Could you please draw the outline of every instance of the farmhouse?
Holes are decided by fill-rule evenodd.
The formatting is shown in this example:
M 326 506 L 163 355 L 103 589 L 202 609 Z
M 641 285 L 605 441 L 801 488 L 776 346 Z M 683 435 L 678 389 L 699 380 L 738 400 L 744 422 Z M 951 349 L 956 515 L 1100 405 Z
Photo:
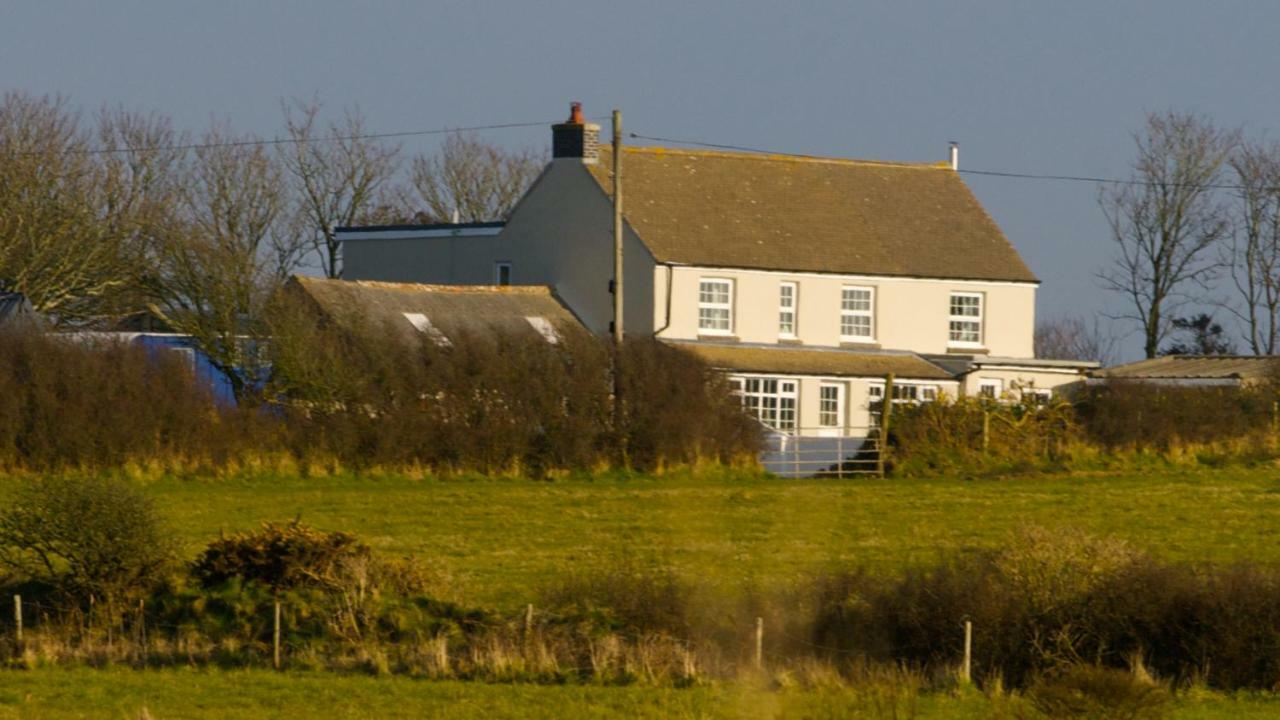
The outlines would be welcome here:
M 1035 292 L 1039 281 L 959 177 L 954 145 L 950 163 L 930 164 L 850 160 L 628 146 L 621 157 L 624 224 L 624 327 L 628 335 L 650 335 L 689 349 L 727 373 L 746 404 L 764 424 L 787 436 L 858 436 L 872 425 L 871 405 L 884 394 L 886 374 L 895 374 L 894 401 L 927 401 L 945 394 L 1016 398 L 1028 393 L 1041 395 L 1080 381 L 1094 363 L 1039 360 L 1033 354 Z M 611 331 L 613 256 L 612 150 L 598 143 L 599 127 L 584 120 L 577 103 L 568 121 L 552 126 L 553 158 L 504 223 L 339 228 L 347 278 L 362 281 L 549 287 L 587 328 L 602 334 Z

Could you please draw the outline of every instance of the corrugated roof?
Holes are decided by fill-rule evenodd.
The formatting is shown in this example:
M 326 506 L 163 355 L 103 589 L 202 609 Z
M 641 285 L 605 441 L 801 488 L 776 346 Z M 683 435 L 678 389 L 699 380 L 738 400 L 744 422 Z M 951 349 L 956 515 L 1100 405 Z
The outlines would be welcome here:
M 624 216 L 658 261 L 693 265 L 856 274 L 1037 282 L 1035 277 L 959 176 L 947 166 L 629 147 L 623 159 Z M 603 148 L 600 164 L 585 166 L 608 195 L 612 193 L 610 149 Z
M 682 342 L 670 342 L 675 346 L 692 352 L 713 367 L 726 370 L 746 372 L 863 377 L 880 377 L 893 372 L 896 377 L 908 379 L 954 380 L 953 376 L 941 368 L 912 353 L 851 351 L 834 349 L 814 349 L 768 346 Z
M 1223 379 L 1236 378 L 1247 381 L 1269 379 L 1280 364 L 1280 357 L 1272 356 L 1163 356 L 1100 370 L 1093 373 L 1095 377 L 1123 379 Z
M 290 285 L 310 297 L 326 315 L 342 323 L 359 322 L 398 329 L 409 338 L 422 338 L 423 334 L 405 314 L 424 315 L 431 327 L 448 337 L 463 331 L 482 332 L 497 330 L 516 333 L 539 333 L 526 318 L 543 317 L 557 329 L 582 327 L 547 286 L 454 286 L 368 281 L 348 281 L 295 276 Z

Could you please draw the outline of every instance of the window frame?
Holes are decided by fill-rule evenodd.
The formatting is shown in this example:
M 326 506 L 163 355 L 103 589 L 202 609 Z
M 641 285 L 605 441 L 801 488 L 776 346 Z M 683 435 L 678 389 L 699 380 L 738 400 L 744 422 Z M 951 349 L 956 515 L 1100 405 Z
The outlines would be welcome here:
M 778 310 L 779 314 L 778 337 L 782 339 L 792 340 L 798 338 L 798 317 L 799 295 L 798 283 L 794 281 L 780 281 L 779 286 L 779 303 Z M 790 298 L 785 297 L 784 290 L 790 290 Z M 783 329 L 789 324 L 790 330 Z M 784 300 L 790 300 L 788 305 Z M 789 320 L 783 319 L 789 316 Z
M 985 330 L 985 292 L 950 291 L 948 298 L 948 347 L 979 348 L 983 347 Z M 956 314 L 956 298 L 976 299 L 977 315 Z M 972 324 L 977 326 L 973 331 L 978 339 L 972 340 L 956 339 L 957 333 L 963 333 L 967 331 L 956 329 L 956 323 Z
M 853 285 L 841 285 L 839 338 L 841 343 L 876 343 L 876 324 L 875 320 L 876 308 L 876 290 L 875 286 Z M 846 299 L 845 294 L 850 291 L 864 291 L 868 293 L 868 299 L 869 308 L 865 310 L 852 310 L 845 307 Z M 845 319 L 850 318 L 867 318 L 868 335 L 846 335 Z
M 785 433 L 796 433 L 799 428 L 799 397 L 800 382 L 798 378 L 767 376 L 751 376 L 731 376 L 730 383 L 733 392 L 741 398 L 744 409 L 762 424 L 774 431 Z
M 509 261 L 497 261 L 494 265 L 494 284 L 497 286 L 511 286 L 513 264 Z M 506 274 L 505 283 L 503 280 L 503 273 L 504 269 Z
M 833 429 L 842 430 L 847 426 L 847 384 L 837 382 L 823 381 L 819 383 L 818 398 L 818 428 L 824 430 Z M 832 400 L 824 396 L 825 390 L 835 390 L 834 409 L 829 409 L 825 406 Z M 835 422 L 827 422 L 828 418 L 832 418 Z
M 720 277 L 700 277 L 698 289 L 698 335 L 710 335 L 729 336 L 733 334 L 734 328 L 734 315 L 735 283 L 733 279 Z M 726 302 L 712 302 L 703 300 L 704 285 L 724 285 L 727 289 Z M 703 309 L 719 312 L 723 310 L 726 321 L 726 328 L 709 327 L 704 326 Z
M 1003 398 L 1004 392 L 1004 381 L 1000 378 L 979 378 L 978 385 L 978 398 L 999 401 Z M 993 393 L 989 395 L 984 392 L 989 388 L 994 388 Z

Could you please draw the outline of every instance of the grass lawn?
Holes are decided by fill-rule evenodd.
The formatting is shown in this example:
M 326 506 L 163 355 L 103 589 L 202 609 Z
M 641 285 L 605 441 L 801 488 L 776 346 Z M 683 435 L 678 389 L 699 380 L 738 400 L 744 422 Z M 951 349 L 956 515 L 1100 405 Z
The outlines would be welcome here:
M 190 555 L 218 533 L 252 528 L 261 521 L 294 518 L 325 529 L 353 531 L 380 551 L 414 555 L 443 567 L 452 578 L 456 596 L 466 602 L 508 609 L 524 605 L 542 581 L 579 563 L 597 562 L 624 551 L 658 559 L 691 576 L 731 584 L 751 579 L 767 585 L 794 579 L 827 565 L 863 563 L 885 569 L 932 559 L 941 549 L 997 544 L 1020 524 L 1075 528 L 1122 537 L 1165 558 L 1195 561 L 1280 560 L 1280 471 L 1264 468 L 1179 473 L 1041 477 L 985 480 L 780 480 L 743 474 L 559 480 L 555 482 L 339 477 L 313 479 L 268 476 L 213 480 L 165 478 L 149 485 L 160 506 L 178 528 Z
M 884 703 L 845 691 L 769 691 L 749 685 L 728 683 L 689 689 L 632 687 L 506 685 L 384 677 L 256 671 L 201 671 L 189 670 L 135 671 L 124 669 L 48 668 L 34 671 L 0 671 L 0 720 L 33 720 L 75 718 L 229 720 L 275 718 L 448 718 L 452 720 L 594 718 L 662 719 L 671 718 L 755 718 L 768 719 L 892 717 Z M 1274 695 L 1233 698 L 1207 694 L 1178 700 L 1173 719 L 1206 720 L 1213 718 L 1263 719 L 1280 714 L 1280 703 Z M 976 692 L 960 698 L 939 694 L 921 696 L 914 706 L 919 720 L 941 719 L 977 720 L 1008 715 Z

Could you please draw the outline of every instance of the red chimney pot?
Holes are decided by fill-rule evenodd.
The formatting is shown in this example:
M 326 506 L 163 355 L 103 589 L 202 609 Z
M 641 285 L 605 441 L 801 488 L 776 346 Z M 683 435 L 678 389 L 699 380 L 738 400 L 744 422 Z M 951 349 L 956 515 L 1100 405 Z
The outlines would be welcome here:
M 567 122 L 573 124 L 584 124 L 584 118 L 582 112 L 582 104 L 579 102 L 571 102 L 571 114 Z

